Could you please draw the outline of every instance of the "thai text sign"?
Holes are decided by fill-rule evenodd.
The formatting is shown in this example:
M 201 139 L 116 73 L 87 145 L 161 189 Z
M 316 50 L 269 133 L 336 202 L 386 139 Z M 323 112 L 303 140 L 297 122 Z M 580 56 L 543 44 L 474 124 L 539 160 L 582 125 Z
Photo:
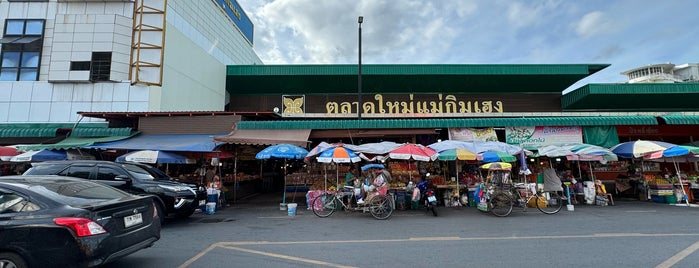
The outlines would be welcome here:
M 449 128 L 449 140 L 476 141 L 498 141 L 497 135 L 494 128 L 485 128 L 481 129 L 469 128 Z
M 506 143 L 516 145 L 526 148 L 536 148 L 548 145 L 563 144 L 582 143 L 582 127 L 578 126 L 530 126 L 526 127 L 506 127 Z

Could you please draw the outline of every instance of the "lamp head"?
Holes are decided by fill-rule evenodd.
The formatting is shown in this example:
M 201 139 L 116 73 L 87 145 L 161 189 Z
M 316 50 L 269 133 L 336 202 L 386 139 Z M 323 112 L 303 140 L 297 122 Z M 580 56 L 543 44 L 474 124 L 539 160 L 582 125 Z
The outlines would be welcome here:
M 358 23 L 361 23 L 359 24 L 363 23 L 363 16 L 359 16 L 358 19 Z

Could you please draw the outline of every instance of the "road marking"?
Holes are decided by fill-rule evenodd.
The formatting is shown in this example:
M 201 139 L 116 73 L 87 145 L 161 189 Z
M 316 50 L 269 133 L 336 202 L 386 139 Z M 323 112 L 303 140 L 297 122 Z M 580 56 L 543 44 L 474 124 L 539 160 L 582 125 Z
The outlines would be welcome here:
M 314 264 L 315 265 L 320 265 L 332 267 L 345 268 L 354 268 L 356 267 L 337 264 L 330 263 L 322 261 L 315 260 L 297 257 L 279 254 L 273 253 L 242 248 L 229 246 L 223 246 L 223 248 L 235 250 L 250 253 L 262 255 L 277 258 Z
M 578 235 L 535 236 L 490 237 L 416 237 L 404 239 L 387 239 L 365 240 L 350 240 L 302 241 L 249 241 L 227 242 L 218 242 L 211 245 L 182 264 L 177 268 L 186 268 L 212 250 L 218 247 L 281 258 L 335 267 L 352 267 L 296 257 L 241 248 L 236 246 L 267 245 L 293 245 L 359 243 L 398 243 L 409 242 L 432 241 L 475 241 L 498 240 L 516 240 L 539 239 L 556 239 L 589 238 L 650 237 L 699 236 L 699 233 L 677 233 L 655 234 L 631 233 L 596 233 L 598 234 Z M 673 265 L 699 249 L 699 241 L 691 246 L 662 263 L 656 268 L 666 268 Z
M 676 254 L 657 266 L 655 267 L 658 268 L 667 268 L 671 267 L 679 262 L 699 249 L 699 241 L 698 241 Z

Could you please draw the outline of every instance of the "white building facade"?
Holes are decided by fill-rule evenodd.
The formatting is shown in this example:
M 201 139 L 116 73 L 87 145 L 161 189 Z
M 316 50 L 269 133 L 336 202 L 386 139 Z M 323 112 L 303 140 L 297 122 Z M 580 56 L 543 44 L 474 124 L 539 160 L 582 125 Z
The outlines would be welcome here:
M 661 64 L 653 64 L 632 69 L 621 73 L 623 75 L 627 75 L 627 83 L 672 83 L 695 82 L 699 81 L 699 64 L 695 63 L 689 63 L 680 65 L 676 65 L 671 63 L 665 63 Z
M 1 44 L 0 87 L 0 124 L 35 123 L 74 123 L 80 119 L 77 112 L 153 112 L 176 111 L 223 111 L 229 99 L 225 90 L 226 65 L 249 64 L 263 64 L 252 47 L 253 25 L 235 0 L 148 0 L 144 1 L 114 0 L 50 0 L 16 1 L 0 0 L 0 21 L 4 27 Z M 102 119 L 86 118 L 82 121 L 102 121 Z

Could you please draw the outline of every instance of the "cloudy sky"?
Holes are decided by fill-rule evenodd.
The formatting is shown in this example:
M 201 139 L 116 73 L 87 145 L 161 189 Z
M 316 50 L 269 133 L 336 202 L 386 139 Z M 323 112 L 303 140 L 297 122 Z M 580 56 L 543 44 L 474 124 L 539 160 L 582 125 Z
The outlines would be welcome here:
M 699 0 L 588 0 L 584 1 L 544 0 L 519 1 L 515 0 L 257 0 L 237 0 L 255 24 L 254 49 L 265 64 L 356 64 L 358 60 L 358 16 L 363 16 L 362 33 L 362 64 L 564 64 L 593 63 L 612 64 L 608 68 L 572 86 L 565 92 L 588 83 L 606 83 L 625 82 L 625 77 L 620 72 L 648 64 L 665 63 L 683 64 L 699 62 Z

